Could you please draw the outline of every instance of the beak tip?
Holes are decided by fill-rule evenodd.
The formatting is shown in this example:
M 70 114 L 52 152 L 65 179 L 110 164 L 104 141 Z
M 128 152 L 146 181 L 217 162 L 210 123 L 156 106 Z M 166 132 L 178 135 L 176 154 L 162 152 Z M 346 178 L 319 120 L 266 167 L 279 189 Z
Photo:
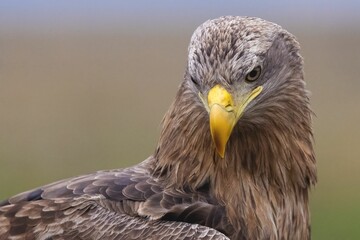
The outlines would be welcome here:
M 226 145 L 216 145 L 216 150 L 220 157 L 223 159 L 225 155 L 225 147 L 224 146 Z

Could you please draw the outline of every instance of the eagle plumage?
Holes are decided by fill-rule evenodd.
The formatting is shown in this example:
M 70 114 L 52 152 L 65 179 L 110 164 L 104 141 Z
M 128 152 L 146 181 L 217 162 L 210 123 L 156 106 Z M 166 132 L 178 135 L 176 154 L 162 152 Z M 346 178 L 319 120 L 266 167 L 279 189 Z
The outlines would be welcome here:
M 155 153 L 140 164 L 127 168 L 99 172 L 59 181 L 12 197 L 0 203 L 0 239 L 201 239 L 310 239 L 310 224 L 308 194 L 310 187 L 316 183 L 316 168 L 308 93 L 303 78 L 303 60 L 299 53 L 299 45 L 292 35 L 276 24 L 257 18 L 227 16 L 205 22 L 193 34 L 189 47 L 188 62 L 183 80 L 173 103 L 163 119 L 161 135 Z

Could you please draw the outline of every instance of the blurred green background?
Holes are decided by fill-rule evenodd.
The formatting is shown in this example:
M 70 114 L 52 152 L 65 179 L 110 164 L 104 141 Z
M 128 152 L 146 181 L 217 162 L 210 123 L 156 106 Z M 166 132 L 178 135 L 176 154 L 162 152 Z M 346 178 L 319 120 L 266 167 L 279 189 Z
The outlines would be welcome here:
M 186 59 L 188 42 L 194 29 L 205 20 L 223 15 L 240 15 L 257 16 L 278 23 L 296 35 L 301 44 L 305 63 L 306 80 L 312 93 L 312 105 L 315 113 L 314 124 L 318 165 L 319 183 L 312 191 L 311 198 L 313 239 L 360 239 L 360 108 L 360 27 L 360 3 L 356 1 L 303 1 L 299 2 L 283 1 L 264 2 L 258 1 L 151 1 L 114 1 L 24 1 L 2 0 L 0 4 L 0 199 L 34 187 L 60 179 L 103 169 L 123 167 L 138 163 L 153 153 L 159 134 L 161 120 L 172 100 L 183 75 Z

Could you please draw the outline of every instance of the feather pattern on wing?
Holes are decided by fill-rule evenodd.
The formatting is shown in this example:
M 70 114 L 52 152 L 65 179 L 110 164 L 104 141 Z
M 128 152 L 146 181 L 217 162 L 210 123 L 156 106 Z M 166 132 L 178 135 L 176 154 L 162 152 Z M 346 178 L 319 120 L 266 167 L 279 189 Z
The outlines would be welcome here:
M 174 189 L 164 189 L 163 184 L 156 181 L 150 174 L 153 158 L 149 158 L 141 164 L 131 168 L 108 171 L 102 171 L 57 182 L 15 196 L 3 202 L 0 206 L 0 239 L 7 239 L 11 236 L 15 236 L 20 239 L 45 239 L 49 237 L 56 239 L 136 239 L 140 237 L 146 239 L 159 239 L 160 235 L 166 239 L 173 239 L 177 235 L 183 236 L 178 239 L 226 239 L 224 235 L 213 228 L 225 229 L 227 224 L 224 209 L 216 205 L 214 200 L 205 192 L 178 191 Z M 229 231 L 233 231 L 230 226 Z

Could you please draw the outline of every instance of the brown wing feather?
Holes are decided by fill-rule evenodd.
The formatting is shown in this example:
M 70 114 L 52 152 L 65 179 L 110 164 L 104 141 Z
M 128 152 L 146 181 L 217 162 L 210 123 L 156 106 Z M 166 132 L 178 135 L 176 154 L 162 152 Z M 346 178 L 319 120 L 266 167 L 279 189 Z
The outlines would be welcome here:
M 130 216 L 125 214 L 120 214 L 113 212 L 106 208 L 99 207 L 98 203 L 99 199 L 86 197 L 80 197 L 75 199 L 41 200 L 8 205 L 0 208 L 0 239 L 62 239 L 169 239 L 228 239 L 225 235 L 219 232 L 214 229 L 199 225 L 173 221 L 162 221 Z
M 153 178 L 149 172 L 147 161 L 131 168 L 97 172 L 95 173 L 61 181 L 14 196 L 3 202 L 0 206 L 0 239 L 7 239 L 11 237 L 15 239 L 44 239 L 48 238 L 57 239 L 146 239 L 172 239 L 176 238 L 181 239 L 226 239 L 224 235 L 213 228 L 229 233 L 233 231 L 226 219 L 223 208 L 213 204 L 214 199 L 204 192 L 184 191 L 179 191 L 172 189 L 164 189 L 162 183 Z

